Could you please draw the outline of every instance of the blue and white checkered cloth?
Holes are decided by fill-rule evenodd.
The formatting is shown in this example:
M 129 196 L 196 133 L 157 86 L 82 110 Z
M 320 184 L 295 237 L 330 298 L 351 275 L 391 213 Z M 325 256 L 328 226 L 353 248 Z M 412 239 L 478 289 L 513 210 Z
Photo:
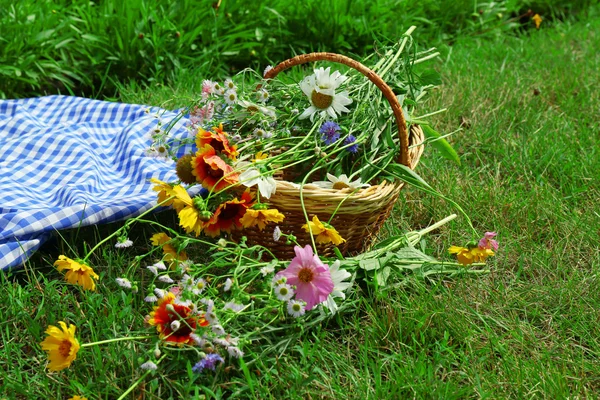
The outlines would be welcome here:
M 148 133 L 157 128 L 158 116 L 164 124 L 176 119 L 177 113 L 140 105 L 107 102 L 67 96 L 49 96 L 39 98 L 16 100 L 0 100 L 0 270 L 20 265 L 50 237 L 53 231 L 87 225 L 112 222 L 137 215 L 156 204 L 156 193 L 151 190 L 150 177 L 173 182 L 176 178 L 173 162 L 147 156 L 146 151 L 151 143 Z M 180 119 L 171 130 L 170 136 L 177 138 L 190 137 L 185 125 L 186 119 Z M 179 155 L 190 149 L 180 148 Z

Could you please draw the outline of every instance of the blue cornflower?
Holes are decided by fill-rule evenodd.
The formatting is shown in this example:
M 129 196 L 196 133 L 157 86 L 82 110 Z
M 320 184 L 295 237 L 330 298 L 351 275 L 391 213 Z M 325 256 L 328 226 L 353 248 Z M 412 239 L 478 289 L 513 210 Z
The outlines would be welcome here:
M 338 124 L 332 121 L 327 121 L 321 126 L 319 130 L 322 135 L 322 139 L 325 143 L 325 144 L 329 145 L 335 142 L 339 139 L 340 135 L 339 131 L 341 130 Z
M 219 354 L 213 353 L 205 355 L 207 356 L 198 362 L 192 367 L 192 371 L 197 373 L 201 373 L 205 369 L 209 369 L 213 371 L 215 370 L 218 362 L 224 362 L 223 358 Z
M 350 134 L 345 140 L 344 143 L 346 145 L 350 144 L 355 143 L 356 139 L 353 135 Z M 357 153 L 359 149 L 357 144 L 354 144 L 346 148 L 349 152 L 353 153 Z

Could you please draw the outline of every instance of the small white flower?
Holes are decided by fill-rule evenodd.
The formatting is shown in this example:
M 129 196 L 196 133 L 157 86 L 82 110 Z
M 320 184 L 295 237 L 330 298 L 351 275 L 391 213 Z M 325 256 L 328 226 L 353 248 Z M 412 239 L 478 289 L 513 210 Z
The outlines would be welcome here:
M 266 131 L 265 129 L 258 127 L 253 130 L 253 136 L 258 139 L 268 139 L 272 137 L 272 133 L 270 131 Z
M 273 69 L 273 66 L 269 65 L 266 65 L 268 66 L 264 69 L 263 76 L 264 77 L 269 71 Z
M 164 297 L 166 293 L 165 292 L 165 291 L 159 288 L 155 288 L 154 291 L 154 293 L 159 299 Z
M 258 184 L 258 188 L 260 195 L 268 199 L 276 192 L 277 183 L 272 176 L 263 176 L 257 168 L 251 167 L 242 172 L 239 176 L 239 182 L 247 187 L 251 187 Z
M 290 300 L 288 303 L 287 308 L 288 314 L 289 314 L 295 318 L 297 318 L 305 314 L 305 304 L 302 302 L 295 300 Z
M 154 357 L 158 359 L 160 357 L 161 353 L 160 348 L 159 350 L 158 343 L 153 352 Z
M 194 310 L 195 306 L 191 300 L 190 299 L 184 300 L 183 300 L 180 298 L 176 297 L 173 302 L 174 304 L 184 306 Z
M 150 361 L 148 361 L 140 365 L 140 368 L 144 370 L 157 370 L 158 367 L 157 366 L 154 362 Z
M 159 158 L 164 160 L 167 161 L 171 160 L 167 145 L 158 144 L 155 148 L 156 150 L 156 158 Z
M 337 119 L 337 113 L 347 112 L 351 111 L 344 106 L 353 103 L 346 91 L 336 94 L 335 90 L 348 78 L 337 71 L 331 74 L 329 66 L 327 69 L 321 68 L 314 70 L 314 74 L 307 77 L 300 83 L 300 88 L 309 99 L 311 106 L 302 113 L 299 118 L 304 119 L 310 117 L 311 122 L 313 122 L 315 114 L 319 114 L 323 119 L 329 115 L 332 119 Z
M 226 292 L 230 291 L 231 288 L 233 284 L 233 281 L 229 278 L 226 279 L 224 286 L 224 291 Z
M 288 284 L 284 283 L 285 284 L 280 284 L 275 287 L 275 292 L 278 299 L 282 301 L 289 301 L 294 295 L 294 291 L 292 287 Z
M 150 147 L 145 150 L 145 154 L 147 157 L 154 158 L 158 157 L 158 153 L 154 147 Z
M 148 295 L 150 296 L 146 296 L 144 299 L 145 302 L 149 302 L 150 303 L 158 301 L 158 299 L 157 297 L 153 295 Z
M 192 338 L 196 344 L 197 345 L 200 347 L 204 347 L 206 344 L 207 343 L 206 338 L 205 336 L 201 337 L 200 337 L 196 334 L 192 333 L 191 335 L 190 333 L 190 338 Z
M 252 115 L 258 112 L 270 118 L 275 119 L 276 115 L 275 108 L 270 106 L 266 106 L 254 103 L 244 100 L 238 100 L 238 105 L 242 107 L 246 112 Z
M 162 275 L 158 277 L 158 280 L 164 283 L 168 283 L 169 284 L 174 283 L 173 279 L 168 276 L 170 275 Z
M 286 277 L 282 275 L 276 274 L 272 279 L 272 283 L 271 281 L 272 287 L 276 287 L 276 286 L 281 284 L 286 283 L 287 279 Z
M 175 320 L 170 323 L 170 328 L 173 332 L 178 330 L 181 326 L 181 325 L 180 321 L 176 320 Z
M 276 226 L 274 229 L 273 234 L 273 240 L 277 242 L 278 241 L 280 240 L 281 236 L 282 233 L 280 228 L 278 227 L 280 226 Z
M 295 115 L 299 114 L 299 110 L 297 109 L 293 109 L 289 112 L 293 115 Z
M 229 309 L 237 313 L 238 312 L 242 311 L 245 307 L 243 304 L 239 304 L 234 302 L 229 302 L 225 304 L 223 308 L 225 310 Z
M 224 347 L 228 347 L 229 346 L 229 342 L 223 338 L 213 338 L 213 340 L 212 340 L 214 344 L 219 345 Z
M 224 85 L 227 90 L 234 90 L 234 92 L 237 88 L 235 84 L 231 78 L 229 78 L 224 81 Z
M 225 335 L 225 331 L 223 327 L 222 326 L 217 324 L 218 325 L 213 325 L 211 328 L 213 333 L 218 336 Z
M 154 264 L 152 265 L 158 270 L 166 270 L 167 268 L 165 264 L 161 261 Z
M 234 358 L 239 358 L 243 357 L 244 353 L 237 347 L 235 346 L 229 346 L 227 349 L 229 355 Z
M 223 248 L 227 247 L 227 243 L 228 243 L 226 239 L 222 238 L 217 241 L 217 246 Z
M 157 276 L 158 275 L 158 271 L 156 267 L 154 266 L 148 266 L 146 267 L 153 275 Z
M 200 278 L 196 280 L 195 279 L 194 284 L 192 289 L 192 293 L 196 295 L 198 295 L 204 290 L 206 286 L 206 282 L 204 279 Z
M 328 181 L 317 181 L 312 183 L 312 184 L 322 188 L 339 190 L 347 188 L 356 189 L 368 187 L 371 185 L 362 182 L 360 178 L 352 181 L 344 174 L 342 174 L 338 177 L 327 172 L 327 177 Z
M 270 97 L 270 95 L 268 91 L 264 89 L 261 89 L 256 92 L 257 100 L 262 103 L 265 103 Z
M 231 105 L 236 104 L 238 100 L 238 96 L 235 90 L 229 90 L 225 92 L 224 97 L 227 104 Z
M 218 324 L 219 321 L 215 313 L 211 311 L 209 311 L 205 312 L 204 317 L 209 323 L 209 324 L 213 325 Z
M 272 266 L 265 266 L 260 269 L 260 272 L 262 275 L 264 277 L 269 274 L 274 272 L 274 267 Z
M 122 241 L 120 238 L 119 241 L 115 244 L 115 248 L 124 248 L 131 247 L 133 243 L 132 241 L 127 238 L 123 238 Z
M 115 280 L 117 284 L 121 287 L 129 289 L 133 288 L 132 287 L 131 283 L 128 279 L 124 278 L 116 278 Z
M 217 82 L 213 82 L 212 90 L 212 94 L 222 95 L 225 91 L 225 87 L 221 85 Z

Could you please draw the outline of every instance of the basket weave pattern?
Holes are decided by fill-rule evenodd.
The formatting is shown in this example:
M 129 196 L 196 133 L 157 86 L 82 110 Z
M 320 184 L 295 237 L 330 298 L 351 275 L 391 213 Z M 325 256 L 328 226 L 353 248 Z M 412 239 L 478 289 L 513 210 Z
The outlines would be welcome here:
M 393 182 L 386 181 L 360 190 L 350 189 L 325 189 L 308 183 L 300 189 L 299 185 L 278 178 L 276 192 L 268 199 L 260 199 L 285 214 L 285 220 L 278 225 L 284 234 L 293 234 L 301 245 L 312 243 L 309 234 L 301 227 L 316 214 L 321 222 L 328 222 L 334 213 L 336 214 L 330 222 L 346 241 L 338 246 L 342 254 L 359 253 L 369 248 L 384 222 L 388 218 L 401 189 L 405 185 L 401 181 Z M 418 125 L 412 125 L 408 132 L 401 107 L 391 88 L 374 72 L 357 61 L 344 56 L 332 53 L 312 53 L 295 57 L 279 64 L 264 75 L 266 79 L 273 78 L 280 72 L 293 66 L 309 62 L 326 60 L 344 64 L 359 71 L 378 87 L 390 104 L 396 121 L 400 142 L 399 162 L 413 169 L 417 166 L 423 150 L 424 133 Z M 284 240 L 274 241 L 271 227 L 261 232 L 255 227 L 231 233 L 234 240 L 240 240 L 242 236 L 246 236 L 250 245 L 259 244 L 267 248 L 278 258 L 292 258 L 294 254 L 293 246 L 287 245 Z M 323 256 L 334 256 L 333 245 L 316 244 L 319 254 Z M 302 204 L 306 210 L 305 215 Z

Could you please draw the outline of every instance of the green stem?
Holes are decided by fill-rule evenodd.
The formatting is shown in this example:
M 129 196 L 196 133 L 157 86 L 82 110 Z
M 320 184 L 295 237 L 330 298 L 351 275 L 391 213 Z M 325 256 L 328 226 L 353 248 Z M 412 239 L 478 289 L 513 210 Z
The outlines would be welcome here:
M 146 377 L 148 375 L 151 373 L 151 370 L 147 370 L 144 374 L 125 391 L 117 400 L 121 400 L 125 399 L 127 395 L 133 391 Z M 165 353 L 156 363 L 157 365 L 166 357 Z
M 101 341 L 82 344 L 81 347 L 88 347 L 96 345 L 105 344 L 113 342 L 121 341 L 134 340 L 147 339 L 151 337 L 152 336 L 137 336 L 135 337 L 127 337 L 110 339 Z

